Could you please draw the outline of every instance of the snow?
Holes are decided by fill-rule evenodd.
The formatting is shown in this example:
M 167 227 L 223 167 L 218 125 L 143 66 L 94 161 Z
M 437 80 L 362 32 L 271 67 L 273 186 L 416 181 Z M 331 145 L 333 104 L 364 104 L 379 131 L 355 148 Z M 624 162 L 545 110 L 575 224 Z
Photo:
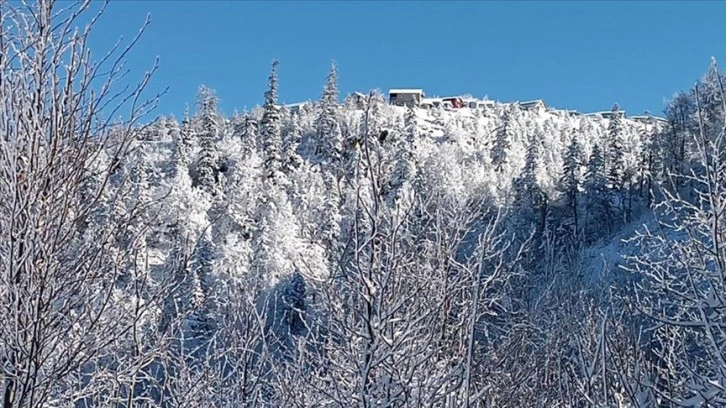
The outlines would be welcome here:
M 535 105 L 540 104 L 545 105 L 544 101 L 542 100 L 533 100 L 529 101 L 519 102 L 521 106 L 526 107 L 534 106 Z
M 594 284 L 611 279 L 616 279 L 624 273 L 620 267 L 624 262 L 623 255 L 633 255 L 638 253 L 638 246 L 634 244 L 623 242 L 628 238 L 632 237 L 635 231 L 639 230 L 646 226 L 652 229 L 656 224 L 655 218 L 650 214 L 644 214 L 642 217 L 625 226 L 614 236 L 604 236 L 603 239 L 595 243 L 585 250 L 584 257 L 586 261 L 585 268 L 585 279 Z
M 423 94 L 425 90 L 421 89 L 390 89 L 388 94 Z
M 155 234 L 165 237 L 149 244 L 147 260 L 156 277 L 165 276 L 175 258 L 169 255 L 175 244 L 189 258 L 200 257 L 195 243 L 201 239 L 209 244 L 203 265 L 214 273 L 204 278 L 194 267 L 182 272 L 193 277 L 193 292 L 187 296 L 199 300 L 194 312 L 207 308 L 212 300 L 222 303 L 248 299 L 258 305 L 258 313 L 265 313 L 265 301 L 284 291 L 291 276 L 302 277 L 310 297 L 325 294 L 317 302 L 336 302 L 323 307 L 318 304 L 306 311 L 320 319 L 342 319 L 351 299 L 374 303 L 392 293 L 381 286 L 383 267 L 371 271 L 372 277 L 358 273 L 342 275 L 354 266 L 337 264 L 344 245 L 355 245 L 352 229 L 357 221 L 364 232 L 370 217 L 356 205 L 374 203 L 373 185 L 382 198 L 380 212 L 394 214 L 405 205 L 437 197 L 443 223 L 456 222 L 457 212 L 482 204 L 487 209 L 511 208 L 527 161 L 530 174 L 528 179 L 547 196 L 555 217 L 561 214 L 563 158 L 573 136 L 578 134 L 585 161 L 595 145 L 606 146 L 608 138 L 607 122 L 588 117 L 572 117 L 559 111 L 527 110 L 521 107 L 542 102 L 504 103 L 482 99 L 485 109 L 412 108 L 387 105 L 381 94 L 370 105 L 368 124 L 364 123 L 366 111 L 338 106 L 334 113 L 344 141 L 339 165 L 318 152 L 321 141 L 317 123 L 323 109 L 316 103 L 294 115 L 285 109 L 279 112 L 282 139 L 297 135 L 291 151 L 301 159 L 296 168 L 278 172 L 276 179 L 266 179 L 264 170 L 269 159 L 259 134 L 245 128 L 248 119 L 263 120 L 261 106 L 229 120 L 220 120 L 214 150 L 227 169 L 216 174 L 216 195 L 195 185 L 198 162 L 203 153 L 198 134 L 193 134 L 184 163 L 177 163 L 178 139 L 157 130 L 137 143 L 130 164 L 148 168 L 150 196 L 163 201 Z M 583 249 L 569 273 L 580 267 L 581 276 L 566 275 L 573 285 L 583 282 L 594 287 L 619 281 L 625 273 L 620 267 L 624 255 L 637 253 L 637 247 L 624 241 L 643 225 L 654 223 L 648 215 L 641 215 L 637 220 Z M 393 348 L 410 341 L 407 316 L 398 314 L 386 321 L 372 322 L 393 329 L 377 336 L 383 346 Z M 653 127 L 636 120 L 623 118 L 623 138 L 630 168 L 637 165 L 641 131 Z M 478 219 L 463 227 L 471 228 L 466 243 L 451 250 L 452 260 L 471 256 L 483 222 Z M 438 267 L 424 263 L 413 270 L 416 282 L 437 284 Z M 506 158 L 498 168 L 493 165 L 492 146 L 506 126 Z M 376 185 L 370 179 L 370 172 L 362 172 L 362 145 L 370 149 L 376 167 Z M 513 213 L 504 221 L 506 237 L 525 235 L 523 227 L 515 222 L 521 214 Z M 357 342 L 364 343 L 352 327 L 337 326 L 352 338 L 346 352 L 358 357 Z M 408 160 L 411 169 L 410 178 L 397 185 L 397 165 Z M 508 310 L 482 310 L 482 316 L 496 316 L 503 321 L 509 318 Z M 332 285 L 340 285 L 342 297 L 329 296 Z M 537 274 L 543 266 L 536 265 L 521 273 Z M 202 130 L 199 118 L 194 117 L 193 128 L 199 134 Z M 422 384 L 435 377 L 435 370 L 421 377 Z M 287 326 L 276 320 L 272 330 L 283 331 Z M 389 92 L 424 92 L 419 89 L 393 89 Z M 454 360 L 436 364 L 444 372 Z M 431 348 L 433 343 L 425 338 L 420 347 Z M 413 110 L 415 129 L 407 128 Z M 440 101 L 444 98 L 426 98 L 425 103 Z M 395 291 L 408 287 L 397 281 Z M 190 321 L 186 329 L 192 331 L 197 323 Z M 386 139 L 380 138 L 382 130 L 388 131 Z M 310 102 L 304 102 L 285 106 L 301 106 Z M 417 136 L 408 141 L 408 132 Z M 385 231 L 386 223 L 376 226 Z

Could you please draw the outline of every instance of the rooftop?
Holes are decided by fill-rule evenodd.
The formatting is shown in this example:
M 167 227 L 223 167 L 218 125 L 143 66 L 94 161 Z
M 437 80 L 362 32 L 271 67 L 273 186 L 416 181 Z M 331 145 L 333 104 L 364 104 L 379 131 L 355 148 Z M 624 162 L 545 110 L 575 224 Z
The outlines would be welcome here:
M 660 117 L 652 115 L 634 115 L 636 116 L 632 116 L 629 118 L 636 120 L 646 120 L 651 119 L 656 121 L 660 121 L 667 122 L 667 119 Z
M 622 110 L 612 111 L 613 110 L 609 110 L 607 111 L 602 111 L 589 113 L 586 115 L 599 115 L 608 116 L 614 114 L 619 114 L 624 115 L 626 111 Z
M 388 94 L 396 94 L 407 93 L 418 94 L 422 94 L 424 93 L 423 89 L 390 89 Z
M 301 107 L 310 103 L 310 101 L 303 101 L 305 102 L 300 102 L 288 104 L 282 105 L 285 107 L 290 108 L 297 107 Z

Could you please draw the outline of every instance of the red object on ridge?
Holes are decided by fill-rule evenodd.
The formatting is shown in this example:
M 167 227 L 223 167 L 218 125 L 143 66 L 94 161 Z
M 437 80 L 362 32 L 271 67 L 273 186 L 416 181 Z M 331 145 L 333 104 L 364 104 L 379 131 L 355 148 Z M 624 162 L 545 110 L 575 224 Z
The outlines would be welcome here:
M 451 98 L 447 98 L 443 99 L 444 102 L 448 102 L 451 103 L 452 107 L 455 108 L 462 108 L 464 107 L 464 103 L 462 99 L 457 97 L 453 97 Z

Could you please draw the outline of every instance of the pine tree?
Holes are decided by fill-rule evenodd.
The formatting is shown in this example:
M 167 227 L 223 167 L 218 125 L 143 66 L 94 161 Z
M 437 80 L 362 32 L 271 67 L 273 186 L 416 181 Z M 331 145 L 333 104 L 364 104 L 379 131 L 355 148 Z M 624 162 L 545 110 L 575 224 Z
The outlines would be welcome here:
M 305 280 L 296 268 L 291 275 L 284 276 L 271 292 L 275 298 L 269 300 L 265 318 L 266 334 L 265 339 L 268 344 L 269 352 L 280 358 L 287 359 L 293 358 L 297 350 L 294 337 L 304 334 L 307 328 L 305 320 L 306 308 L 306 298 L 307 290 Z
M 715 137 L 724 125 L 724 119 L 726 112 L 724 112 L 724 83 L 726 83 L 726 76 L 720 72 L 716 59 L 712 57 L 708 70 L 697 85 L 698 89 L 699 106 L 701 107 L 701 117 L 703 118 L 704 132 L 709 139 Z
M 412 146 L 416 143 L 419 137 L 419 130 L 417 116 L 415 111 L 413 107 L 409 106 L 406 111 L 404 118 L 404 124 L 405 140 L 407 145 Z
M 628 190 L 632 189 L 632 178 L 627 167 L 625 162 L 624 131 L 619 107 L 616 103 L 612 110 L 613 115 L 608 127 L 608 148 L 606 160 L 608 183 L 611 190 L 617 198 L 618 206 L 622 213 L 623 218 L 626 222 L 629 218 L 631 209 L 630 204 L 626 204 L 626 195 Z
M 515 193 L 514 206 L 517 210 L 517 212 L 527 225 L 536 219 L 535 214 L 546 210 L 546 198 L 537 180 L 537 175 L 541 145 L 541 138 L 537 132 L 530 138 L 525 159 L 525 165 L 520 175 L 515 181 Z M 543 226 L 540 221 L 538 228 L 539 232 Z
M 258 146 L 257 142 L 259 138 L 259 126 L 258 122 L 255 118 L 250 115 L 245 115 L 243 130 L 241 136 L 242 143 L 246 156 L 257 150 Z
M 284 321 L 291 335 L 298 335 L 303 333 L 305 329 L 304 315 L 306 307 L 305 297 L 307 291 L 305 281 L 303 277 L 297 269 L 290 278 L 286 281 L 282 292 L 282 296 L 284 311 Z
M 290 126 L 284 134 L 283 143 L 282 162 L 283 160 L 283 171 L 288 174 L 299 168 L 303 160 L 297 151 L 302 137 L 302 130 L 296 117 L 293 117 Z
M 338 111 L 337 69 L 334 63 L 329 72 L 327 80 L 321 99 L 321 112 L 315 124 L 316 130 L 316 152 L 324 161 L 338 167 L 341 162 L 343 153 L 343 138 Z
M 168 124 L 169 133 L 174 147 L 172 158 L 170 173 L 171 179 L 176 178 L 179 172 L 183 171 L 188 173 L 192 157 L 194 142 L 194 132 L 192 128 L 191 120 L 189 114 L 188 107 L 186 107 L 184 113 L 184 117 L 180 126 L 175 120 Z
M 536 194 L 539 188 L 536 178 L 538 163 L 540 152 L 540 147 L 537 138 L 533 137 L 527 147 L 527 150 L 525 158 L 525 165 L 522 171 L 518 185 L 519 190 L 529 203 L 536 204 Z
M 193 310 L 193 284 L 189 267 L 189 255 L 186 250 L 186 246 L 181 238 L 181 235 L 178 230 L 171 232 L 172 240 L 172 245 L 163 267 L 164 272 L 174 284 L 175 288 L 171 296 L 164 299 L 159 322 L 159 333 L 164 336 L 169 335 L 173 336 L 177 335 L 174 323 L 180 315 Z
M 398 139 L 395 152 L 393 173 L 391 179 L 391 192 L 395 198 L 404 184 L 412 179 L 416 171 L 416 165 L 414 161 L 415 155 L 414 150 L 419 134 L 416 111 L 409 105 L 404 116 L 404 137 Z
M 325 200 L 323 204 L 321 231 L 322 244 L 326 248 L 329 272 L 332 276 L 337 265 L 339 255 L 341 230 L 340 196 L 336 179 L 331 173 L 325 173 L 324 178 L 325 186 L 326 190 L 325 195 Z
M 596 142 L 593 146 L 591 154 L 589 158 L 588 165 L 585 176 L 585 185 L 588 194 L 592 192 L 599 193 L 603 193 L 607 191 L 607 180 L 605 176 L 605 170 L 604 161 L 601 148 Z
M 193 186 L 197 186 L 214 196 L 218 195 L 220 191 L 219 184 L 219 176 L 218 172 L 219 158 L 216 143 L 218 136 L 218 121 L 217 106 L 218 100 L 211 89 L 202 86 L 199 91 L 198 100 L 198 106 L 201 130 L 198 135 L 200 147 L 200 153 L 197 161 L 195 175 L 193 179 Z
M 132 183 L 132 190 L 129 203 L 129 212 L 134 214 L 134 216 L 139 217 L 142 225 L 146 225 L 150 220 L 151 215 L 146 210 L 149 205 L 152 201 L 151 192 L 151 187 L 148 178 L 149 169 L 147 155 L 142 154 L 135 163 L 130 174 L 130 179 Z
M 219 177 L 217 172 L 218 154 L 215 145 L 212 140 L 213 139 L 203 138 L 200 144 L 200 153 L 196 168 L 196 176 L 194 180 L 193 186 L 197 187 L 198 186 L 212 195 L 215 196 L 219 193 L 219 185 L 218 187 Z
M 192 293 L 194 305 L 189 318 L 188 327 L 190 335 L 193 340 L 193 346 L 197 346 L 209 340 L 215 331 L 216 327 L 215 303 L 213 295 L 213 282 L 215 275 L 213 268 L 213 264 L 215 253 L 214 247 L 212 242 L 205 233 L 199 240 L 191 257 L 191 271 L 193 282 L 193 293 Z
M 184 110 L 184 116 L 181 125 L 180 131 L 181 145 L 185 153 L 190 160 L 191 157 L 191 153 L 194 147 L 195 139 L 195 134 L 190 115 L 188 104 Z
M 268 89 L 265 94 L 265 101 L 263 107 L 263 115 L 260 124 L 260 137 L 263 145 L 264 153 L 264 160 L 265 178 L 270 179 L 275 183 L 275 179 L 282 166 L 281 149 L 282 151 L 281 119 L 279 109 L 277 105 L 278 91 L 278 76 L 277 72 L 278 62 L 274 59 L 268 84 Z
M 589 214 L 596 225 L 592 226 L 596 229 L 599 228 L 598 220 L 603 220 L 606 227 L 610 227 L 611 220 L 610 201 L 608 191 L 608 182 L 605 173 L 605 168 L 603 156 L 601 149 L 597 143 L 593 147 L 589 160 L 584 182 L 585 192 L 587 196 L 587 205 Z
M 638 163 L 638 170 L 640 182 L 638 190 L 640 197 L 647 196 L 649 208 L 651 204 L 651 196 L 653 176 L 656 171 L 656 160 L 657 156 L 656 152 L 657 148 L 652 132 L 648 129 L 644 127 L 639 130 L 640 153 Z M 650 113 L 649 116 L 648 124 L 653 123 Z
M 504 165 L 508 163 L 508 151 L 511 145 L 511 139 L 513 132 L 513 110 L 516 108 L 512 105 L 504 111 L 500 125 L 496 133 L 496 137 L 491 152 L 491 162 L 496 172 L 502 172 Z
M 623 190 L 625 179 L 625 160 L 622 123 L 619 107 L 616 103 L 612 110 L 613 115 L 608 127 L 608 147 L 606 160 L 607 164 L 608 183 L 611 189 L 618 192 Z
M 338 104 L 338 99 L 339 95 L 338 90 L 338 78 L 337 67 L 335 63 L 332 63 L 328 74 L 326 83 L 321 100 L 322 104 L 329 106 L 336 107 Z
M 579 135 L 574 131 L 563 161 L 563 174 L 560 180 L 560 189 L 565 196 L 565 204 L 573 216 L 575 230 L 579 229 L 578 210 L 578 198 L 581 180 L 580 168 L 583 156 L 583 152 L 579 140 Z
M 172 156 L 169 168 L 169 177 L 173 179 L 176 177 L 179 171 L 188 171 L 189 160 L 190 152 L 182 139 L 182 132 L 176 120 L 173 120 L 166 124 L 168 134 L 172 141 L 173 149 Z
M 210 138 L 214 140 L 218 137 L 219 121 L 219 116 L 217 110 L 219 100 L 213 90 L 205 86 L 201 86 L 198 92 L 197 100 L 198 108 L 198 116 L 200 117 L 201 127 L 200 138 Z
M 290 259 L 284 254 L 291 249 L 284 250 L 290 243 L 299 239 L 300 230 L 293 212 L 293 206 L 285 189 L 274 186 L 267 186 L 260 193 L 253 218 L 254 222 L 252 233 L 251 281 L 253 285 L 263 285 L 273 282 L 290 273 Z
M 690 132 L 694 130 L 698 126 L 694 122 L 694 117 L 696 113 L 695 101 L 692 95 L 682 92 L 675 94 L 672 100 L 667 103 L 665 110 L 665 114 L 669 124 L 667 131 L 663 136 L 661 143 L 663 152 L 663 168 L 664 176 L 671 174 L 681 175 L 686 171 L 685 164 L 686 152 L 690 138 Z M 678 185 L 682 180 L 678 177 L 672 178 Z

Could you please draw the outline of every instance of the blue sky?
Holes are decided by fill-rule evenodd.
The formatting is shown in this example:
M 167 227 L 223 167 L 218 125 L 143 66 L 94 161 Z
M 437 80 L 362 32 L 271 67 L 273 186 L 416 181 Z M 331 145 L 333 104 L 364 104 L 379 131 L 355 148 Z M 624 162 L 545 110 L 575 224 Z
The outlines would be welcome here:
M 332 59 L 339 65 L 341 97 L 352 91 L 401 87 L 424 88 L 428 95 L 472 94 L 505 101 L 543 99 L 552 106 L 588 111 L 610 109 L 615 101 L 630 113 L 662 112 L 663 100 L 677 91 L 689 88 L 705 71 L 713 55 L 726 67 L 726 2 L 626 1 L 595 2 L 461 1 L 227 1 L 113 0 L 96 31 L 92 47 L 98 53 L 123 35 L 127 39 L 136 32 L 149 12 L 152 23 L 129 59 L 132 74 L 141 75 L 158 55 L 161 67 L 153 81 L 153 89 L 169 88 L 156 113 L 180 115 L 186 103 L 193 105 L 198 87 L 203 84 L 216 90 L 226 114 L 262 103 L 272 58 L 280 60 L 280 102 L 291 103 L 319 97 Z

